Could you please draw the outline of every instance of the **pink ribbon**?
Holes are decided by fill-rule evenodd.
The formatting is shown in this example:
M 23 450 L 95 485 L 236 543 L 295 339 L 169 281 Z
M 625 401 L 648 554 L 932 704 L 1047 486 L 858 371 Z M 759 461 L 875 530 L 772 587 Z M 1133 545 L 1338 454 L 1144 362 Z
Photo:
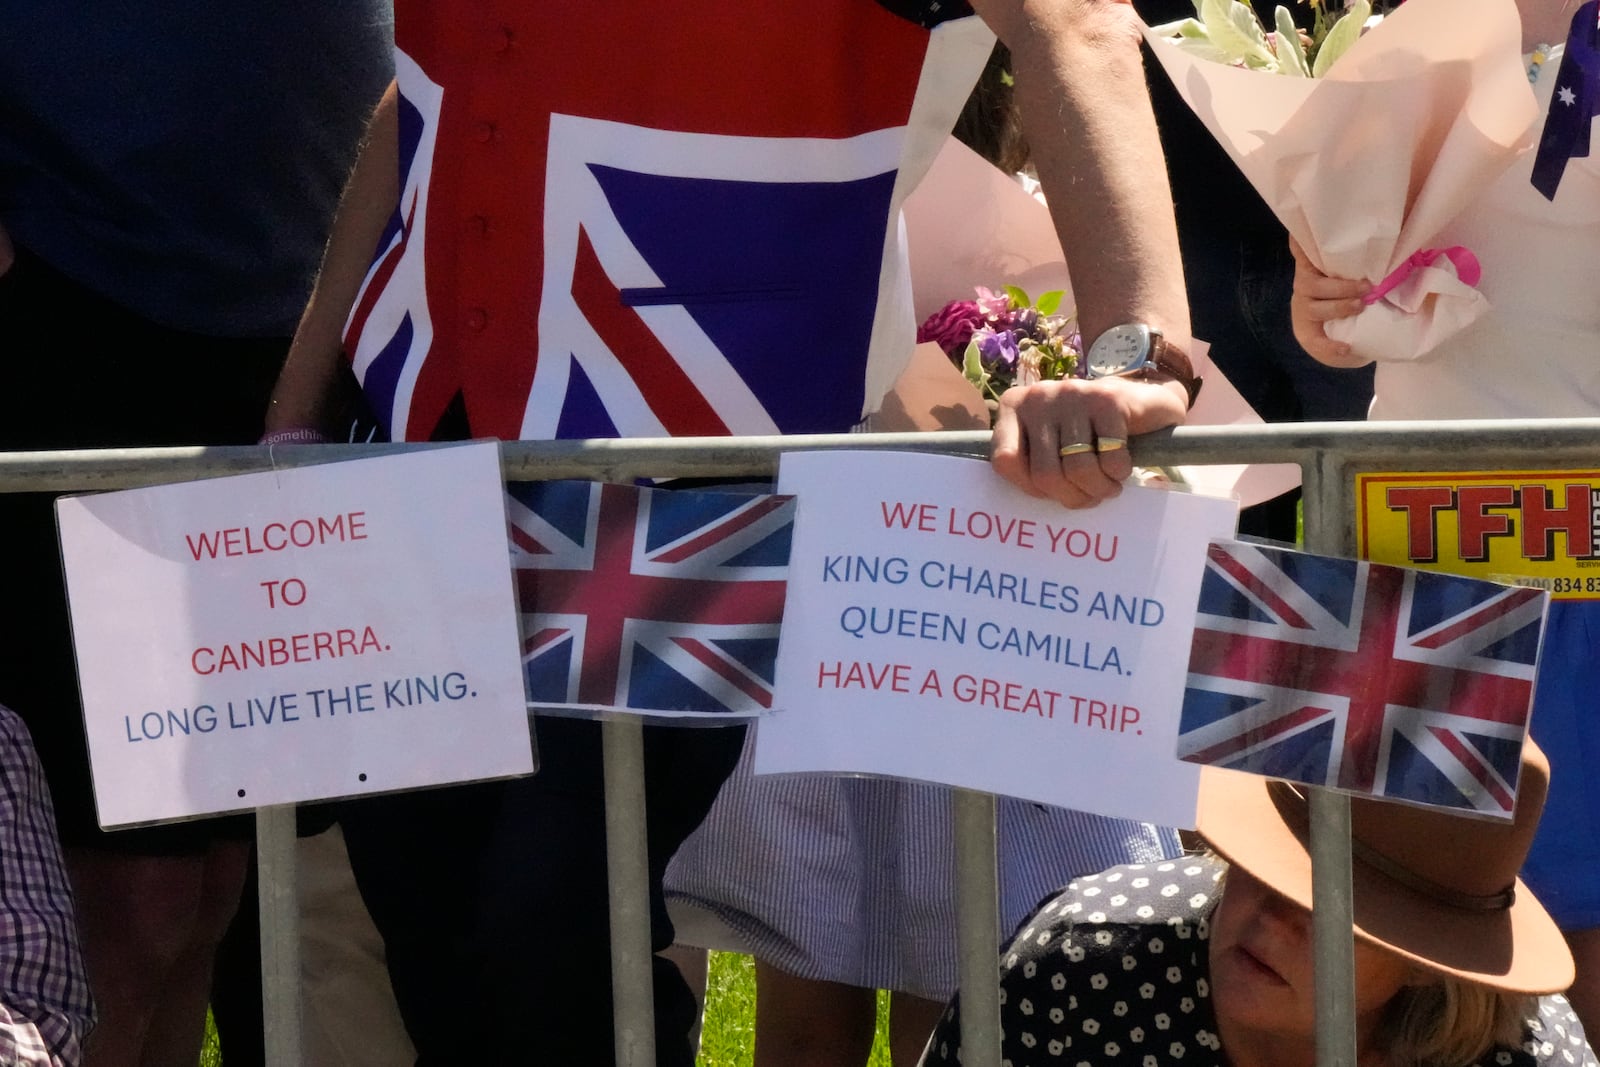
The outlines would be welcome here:
M 1441 249 L 1421 249 L 1411 255 L 1393 271 L 1363 296 L 1363 303 L 1370 306 L 1381 299 L 1415 272 L 1432 265 L 1441 258 L 1448 259 L 1454 266 L 1460 280 L 1470 286 L 1476 286 L 1481 279 L 1482 269 L 1479 260 L 1471 250 L 1463 246 L 1453 246 Z

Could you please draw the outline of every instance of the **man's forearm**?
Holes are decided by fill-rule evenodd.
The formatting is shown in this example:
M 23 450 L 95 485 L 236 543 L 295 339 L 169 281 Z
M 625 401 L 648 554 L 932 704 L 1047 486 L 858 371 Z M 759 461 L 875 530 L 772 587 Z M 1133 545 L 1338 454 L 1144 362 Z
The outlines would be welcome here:
M 1114 0 L 982 0 L 974 5 L 1011 49 L 1021 121 L 1068 261 L 1084 337 L 1090 341 L 1108 326 L 1136 320 L 1157 326 L 1182 346 L 1189 340 L 1190 328 L 1169 185 L 1139 53 L 1139 22 L 1131 6 Z
M 1069 267 L 1083 337 L 1090 342 L 1111 325 L 1139 321 L 1158 328 L 1181 347 L 1189 345 L 1190 327 L 1170 192 L 1142 67 L 1138 18 L 1128 4 L 1113 0 L 972 0 L 974 6 L 1011 50 L 1020 116 Z M 1126 449 L 1085 450 L 1095 442 L 1148 432 L 1183 422 L 1189 397 L 1181 383 L 1109 378 L 1039 383 L 1004 394 L 990 449 L 996 471 L 1030 494 L 1054 499 L 1068 507 L 1084 507 L 1117 494 L 1132 468 Z
M 343 329 L 371 260 L 372 253 L 398 201 L 398 97 L 392 84 L 372 116 L 368 133 L 336 213 L 319 276 L 297 330 L 267 413 L 267 431 L 321 427 L 342 351 Z

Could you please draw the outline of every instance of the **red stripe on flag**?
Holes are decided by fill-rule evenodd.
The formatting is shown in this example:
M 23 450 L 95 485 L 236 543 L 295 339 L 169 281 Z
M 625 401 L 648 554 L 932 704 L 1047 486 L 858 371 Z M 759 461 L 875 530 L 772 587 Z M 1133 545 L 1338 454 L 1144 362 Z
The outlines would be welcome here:
M 1436 649 L 1494 620 L 1513 613 L 1541 595 L 1541 591 L 1533 589 L 1511 589 L 1487 602 L 1476 611 L 1460 619 L 1452 625 L 1414 643 L 1420 648 Z
M 1184 758 L 1189 761 L 1211 764 L 1219 763 L 1224 758 L 1259 744 L 1281 736 L 1298 727 L 1330 714 L 1330 709 L 1312 706 L 1306 706 L 1290 714 L 1275 718 L 1271 722 L 1249 730 L 1195 753 L 1187 754 Z M 1251 714 L 1247 711 L 1241 714 Z
M 511 542 L 526 553 L 532 555 L 551 555 L 550 550 L 537 541 L 533 537 L 516 525 L 508 523 L 508 532 Z
M 731 431 L 687 373 L 633 309 L 623 307 L 621 292 L 606 274 L 584 229 L 580 227 L 571 291 L 576 304 L 606 346 L 632 377 L 648 407 L 661 423 L 668 436 L 728 435 Z
M 372 310 L 380 296 L 384 293 L 389 281 L 406 250 L 415 216 L 418 197 L 414 194 L 405 220 L 400 230 L 399 240 L 386 252 L 367 285 L 348 321 L 348 329 L 343 339 L 346 353 L 356 353 L 359 349 L 360 341 Z M 384 412 L 384 417 L 388 417 L 390 413 Z
M 702 642 L 693 638 L 674 637 L 673 642 L 715 673 L 744 693 L 764 708 L 771 708 L 771 693 L 767 688 L 751 679 Z
M 751 505 L 732 514 L 723 522 L 705 530 L 698 536 L 671 549 L 653 556 L 651 561 L 661 563 L 675 563 L 694 555 L 706 545 L 724 540 L 731 532 L 748 527 L 786 504 L 786 498 L 763 497 L 753 501 Z
M 565 627 L 547 627 L 524 639 L 523 652 L 525 656 L 531 653 L 540 646 L 555 640 L 570 633 L 570 629 Z
M 1513 799 L 1497 781 L 1492 771 L 1479 755 L 1462 742 L 1453 732 L 1437 726 L 1433 726 L 1428 729 L 1440 742 L 1462 765 L 1497 803 L 1503 811 L 1513 811 Z
M 1226 551 L 1221 545 L 1211 545 L 1208 552 L 1211 562 L 1235 580 L 1240 586 L 1263 602 L 1287 624 L 1299 629 L 1312 629 L 1312 625 L 1243 564 Z
M 1379 693 L 1384 702 L 1412 708 L 1446 710 L 1498 723 L 1511 724 L 1525 721 L 1532 686 L 1528 681 L 1487 671 L 1440 666 L 1399 659 L 1386 659 L 1359 651 L 1351 652 L 1257 636 L 1198 628 L 1194 632 L 1189 669 L 1190 674 L 1223 678 L 1254 685 L 1369 699 Z

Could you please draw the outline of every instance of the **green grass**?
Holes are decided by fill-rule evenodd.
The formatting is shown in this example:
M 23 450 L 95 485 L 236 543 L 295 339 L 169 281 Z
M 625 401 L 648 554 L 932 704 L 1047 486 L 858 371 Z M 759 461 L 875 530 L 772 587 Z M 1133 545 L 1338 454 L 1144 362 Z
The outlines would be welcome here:
M 206 1032 L 200 1059 L 200 1067 L 221 1067 L 222 1059 L 213 1017 L 208 1009 L 206 1023 Z
M 753 1030 L 756 994 L 753 960 L 748 956 L 713 952 L 710 956 L 700 1050 L 697 1067 L 746 1067 L 752 1063 L 754 1039 Z
M 697 1067 L 751 1067 L 753 1060 L 753 1037 L 756 994 L 753 960 L 748 956 L 713 952 L 710 957 L 707 985 L 707 1004 Z M 880 991 L 877 1000 L 877 1035 L 868 1067 L 890 1067 L 888 1048 L 888 995 Z M 213 1021 L 208 1012 L 206 1036 L 199 1067 L 222 1067 L 222 1058 Z
M 704 1019 L 697 1067 L 751 1067 L 753 1060 L 753 1036 L 756 995 L 754 965 L 750 956 L 713 952 L 710 956 Z M 868 1067 L 890 1067 L 888 1028 L 889 996 L 880 990 L 877 999 L 877 1034 Z

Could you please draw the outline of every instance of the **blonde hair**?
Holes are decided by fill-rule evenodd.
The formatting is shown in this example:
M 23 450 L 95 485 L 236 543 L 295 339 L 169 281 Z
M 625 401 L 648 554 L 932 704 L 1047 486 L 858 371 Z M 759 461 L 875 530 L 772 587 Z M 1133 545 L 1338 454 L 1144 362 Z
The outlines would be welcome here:
M 1518 1047 L 1522 1043 L 1526 1021 L 1537 1014 L 1539 998 L 1496 990 L 1482 984 L 1419 969 L 1418 974 L 1426 980 L 1404 988 L 1387 1004 L 1372 1039 L 1375 1047 L 1382 1050 L 1389 1067 L 1469 1067 L 1496 1046 Z M 1198 853 L 1225 864 L 1217 884 L 1220 895 L 1233 865 L 1202 840 Z
M 1482 984 L 1418 969 L 1425 981 L 1405 987 L 1387 1004 L 1372 1040 L 1391 1067 L 1469 1067 L 1496 1046 L 1517 1047 L 1522 1043 L 1526 1021 L 1537 1013 L 1537 997 L 1499 991 Z M 1217 885 L 1220 894 L 1232 865 L 1203 842 L 1199 852 L 1227 864 Z
M 1437 975 L 1434 980 L 1402 990 L 1389 1004 L 1374 1036 L 1376 1047 L 1385 1050 L 1387 1062 L 1395 1067 L 1464 1067 L 1475 1062 L 1496 1045 L 1517 1046 L 1521 1044 L 1525 1022 L 1537 1008 L 1535 998 L 1502 992 L 1478 983 Z

